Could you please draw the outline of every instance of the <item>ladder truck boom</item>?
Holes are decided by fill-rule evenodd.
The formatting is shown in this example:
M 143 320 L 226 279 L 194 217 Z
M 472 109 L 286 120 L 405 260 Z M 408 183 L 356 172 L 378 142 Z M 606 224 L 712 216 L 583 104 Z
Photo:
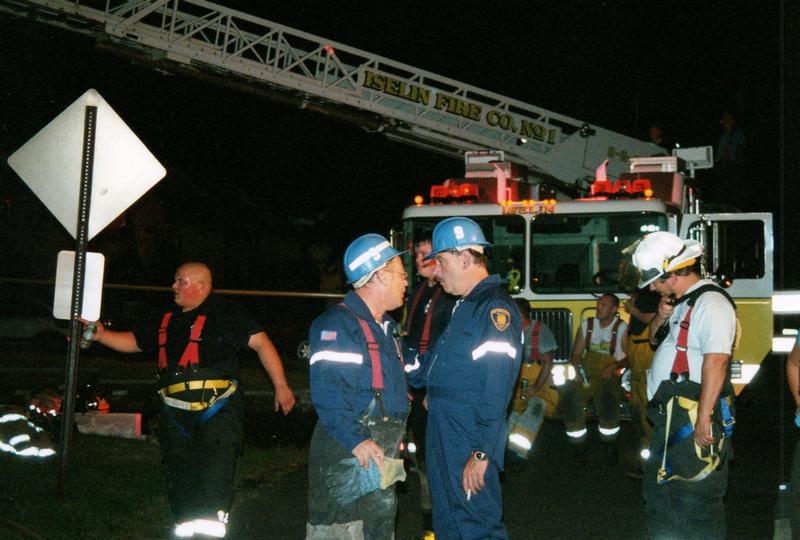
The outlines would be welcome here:
M 597 164 L 609 158 L 608 173 L 614 176 L 625 170 L 628 158 L 663 152 L 657 146 L 479 88 L 220 5 L 201 0 L 0 0 L 0 10 L 89 34 L 117 44 L 145 51 L 160 69 L 214 72 L 228 78 L 235 76 L 249 83 L 259 83 L 284 94 L 291 94 L 303 103 L 348 111 L 350 118 L 386 135 L 390 139 L 458 157 L 469 151 L 503 150 L 507 160 L 519 165 L 529 179 L 550 181 L 568 188 L 592 178 Z

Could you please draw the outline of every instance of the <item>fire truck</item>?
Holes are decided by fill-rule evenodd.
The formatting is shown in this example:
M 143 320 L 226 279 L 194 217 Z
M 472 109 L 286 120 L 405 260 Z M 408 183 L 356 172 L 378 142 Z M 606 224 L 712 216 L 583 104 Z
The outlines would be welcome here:
M 438 221 L 451 216 L 466 216 L 479 223 L 492 246 L 488 252 L 491 270 L 503 277 L 510 293 L 528 299 L 535 315 L 552 329 L 558 343 L 553 376 L 556 386 L 576 376 L 568 364 L 573 338 L 582 320 L 594 315 L 595 299 L 605 291 L 624 292 L 625 285 L 619 272 L 623 249 L 650 232 L 667 231 L 700 241 L 706 248 L 706 269 L 735 299 L 743 332 L 731 364 L 732 381 L 738 393 L 755 376 L 761 362 L 772 348 L 772 216 L 767 213 L 706 213 L 687 181 L 695 169 L 712 165 L 711 147 L 676 150 L 672 156 L 630 158 L 628 170 L 611 180 L 601 168 L 585 194 L 570 196 L 548 189 L 545 184 L 528 182 L 501 152 L 477 152 L 465 154 L 465 175 L 431 187 L 428 201 L 417 195 L 414 205 L 406 208 L 395 236 L 408 248 L 416 239 L 430 232 Z
M 392 239 L 405 247 L 447 216 L 464 215 L 478 221 L 491 244 L 491 269 L 504 277 L 511 293 L 529 300 L 537 316 L 550 326 L 559 341 L 557 376 L 565 377 L 572 339 L 582 319 L 593 314 L 595 294 L 619 289 L 617 271 L 621 250 L 647 232 L 664 230 L 700 240 L 707 247 L 707 269 L 723 283 L 736 301 L 743 334 L 732 364 L 732 377 L 738 391 L 753 378 L 772 343 L 773 236 L 771 214 L 709 213 L 695 197 L 686 179 L 713 161 L 708 149 L 688 149 L 672 156 L 659 147 L 586 122 L 243 12 L 203 0 L 0 0 L 0 11 L 68 29 L 96 39 L 98 47 L 121 54 L 161 72 L 193 76 L 350 121 L 391 140 L 465 160 L 465 176 L 432 187 L 427 201 L 421 197 L 405 211 Z M 599 164 L 605 163 L 602 176 L 595 176 Z

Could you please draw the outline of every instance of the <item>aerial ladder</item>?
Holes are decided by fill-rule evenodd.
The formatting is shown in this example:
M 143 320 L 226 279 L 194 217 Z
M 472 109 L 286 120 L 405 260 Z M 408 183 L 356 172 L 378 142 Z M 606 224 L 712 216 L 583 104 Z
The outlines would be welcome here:
M 626 170 L 629 158 L 664 152 L 657 146 L 485 90 L 223 6 L 201 0 L 0 0 L 0 11 L 23 16 L 90 35 L 103 44 L 113 43 L 155 64 L 153 68 L 238 80 L 246 85 L 260 86 L 274 97 L 352 120 L 393 140 L 459 158 L 469 151 L 503 151 L 505 160 L 515 164 L 531 183 L 548 182 L 564 188 L 584 188 L 594 177 L 596 166 L 608 158 L 607 173 L 613 177 Z

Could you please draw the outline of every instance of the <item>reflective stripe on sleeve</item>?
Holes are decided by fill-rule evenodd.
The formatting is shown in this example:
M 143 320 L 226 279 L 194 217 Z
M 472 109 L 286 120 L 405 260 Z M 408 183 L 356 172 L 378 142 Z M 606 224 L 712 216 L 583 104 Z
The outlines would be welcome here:
M 487 341 L 472 351 L 472 359 L 477 360 L 484 356 L 489 352 L 506 353 L 509 357 L 514 358 L 516 354 L 516 348 L 512 346 L 507 342 L 495 341 Z
M 333 362 L 361 364 L 363 363 L 363 355 L 356 353 L 347 353 L 325 350 L 314 353 L 311 357 L 309 363 L 311 365 L 318 361 L 322 361 L 324 360 Z

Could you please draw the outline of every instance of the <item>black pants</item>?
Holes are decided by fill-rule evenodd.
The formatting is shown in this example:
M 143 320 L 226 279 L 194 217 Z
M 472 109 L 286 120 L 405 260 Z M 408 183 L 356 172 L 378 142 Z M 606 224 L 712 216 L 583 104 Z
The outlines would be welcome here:
M 720 467 L 703 480 L 696 482 L 674 480 L 661 485 L 657 484 L 657 476 L 661 463 L 661 453 L 665 439 L 665 415 L 658 419 L 651 417 L 655 423 L 650 445 L 651 456 L 645 464 L 642 484 L 643 494 L 646 505 L 646 520 L 651 540 L 691 539 L 704 540 L 724 540 L 726 536 L 726 519 L 723 498 L 726 492 L 728 475 L 728 462 L 726 458 Z M 673 462 L 678 462 L 689 457 L 672 455 Z
M 218 511 L 228 512 L 232 497 L 236 461 L 242 445 L 244 430 L 243 419 L 244 415 L 242 394 L 237 391 L 229 397 L 226 403 L 205 423 L 198 425 L 197 420 L 204 411 L 190 412 L 163 405 L 159 426 L 159 439 L 168 495 L 176 523 L 197 519 L 216 519 Z

